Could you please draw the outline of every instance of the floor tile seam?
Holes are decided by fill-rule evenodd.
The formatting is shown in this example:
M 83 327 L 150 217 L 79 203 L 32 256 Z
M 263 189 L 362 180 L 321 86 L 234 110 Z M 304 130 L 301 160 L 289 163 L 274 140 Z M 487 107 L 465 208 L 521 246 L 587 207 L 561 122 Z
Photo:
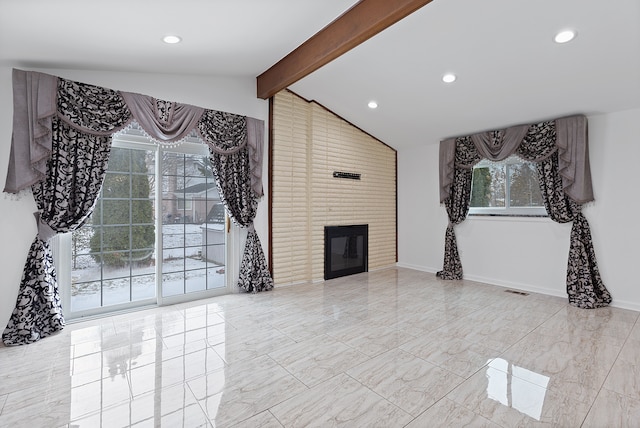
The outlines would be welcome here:
M 206 409 L 201 402 L 206 400 L 206 396 L 202 401 L 198 399 L 190 384 L 186 380 L 183 383 L 183 388 L 187 390 L 195 402 L 205 418 L 213 428 L 216 426 L 215 422 L 210 418 L 208 413 Z
M 446 368 L 441 366 L 442 363 L 437 363 L 433 361 L 431 361 L 426 358 L 422 356 L 400 347 L 397 347 L 393 349 L 395 349 L 399 350 L 408 354 L 415 358 L 416 358 L 433 366 L 441 369 L 446 371 L 459 377 L 464 378 L 464 376 L 462 376 Z M 452 358 L 449 358 L 445 361 L 448 361 Z M 387 352 L 391 351 L 392 350 L 388 350 Z
M 279 328 L 274 326 L 272 326 L 273 329 L 278 331 L 281 334 L 293 341 L 295 344 L 303 342 L 306 340 L 310 339 L 310 338 L 319 336 L 320 335 L 316 335 L 300 339 L 297 339 L 283 331 Z
M 411 424 L 417 419 L 421 417 L 425 413 L 435 406 L 439 404 L 440 402 L 444 400 L 448 400 L 453 402 L 454 401 L 446 397 L 446 394 L 445 394 L 435 401 L 435 402 L 425 409 L 419 414 L 413 418 L 413 419 L 403 426 L 403 428 L 405 428 Z
M 275 406 L 272 406 L 266 410 L 280 425 L 283 428 L 285 427 L 284 423 L 278 418 L 277 417 L 271 410 Z
M 441 363 L 436 363 L 428 360 L 418 355 L 411 354 L 417 357 L 434 365 L 439 368 L 455 375 L 463 379 L 463 383 L 468 380 L 484 368 L 494 360 L 499 357 L 494 357 L 489 359 L 489 360 L 476 370 L 471 373 L 471 374 L 467 376 L 454 372 L 448 368 L 442 365 L 451 360 L 453 358 L 449 358 Z
M 599 390 L 598 391 L 598 396 L 603 389 L 631 398 L 640 399 L 640 391 L 638 397 L 632 397 L 624 393 L 619 392 L 605 387 L 606 382 L 610 375 L 613 369 L 619 361 L 622 362 L 626 362 L 626 359 L 620 359 L 620 356 L 627 343 L 629 339 L 628 335 L 627 338 L 619 349 L 615 359 L 609 368 L 606 375 L 604 378 Z
M 212 373 L 222 370 L 227 366 L 219 368 L 213 370 L 186 378 L 183 377 L 182 379 L 166 384 L 162 384 L 163 378 L 160 378 L 160 390 L 168 388 L 174 387 L 180 384 L 186 384 L 191 381 L 204 377 Z M 131 381 L 130 385 L 131 393 L 131 399 L 133 400 L 138 399 L 143 396 L 152 392 L 155 392 L 157 389 L 154 381 L 154 386 L 151 390 L 147 390 L 137 394 L 133 393 L 133 386 Z
M 127 375 L 134 371 L 140 369 L 144 368 L 148 368 L 148 366 L 160 364 L 161 365 L 168 362 L 171 362 L 180 358 L 184 359 L 187 356 L 210 349 L 217 356 L 224 362 L 224 360 L 215 350 L 212 346 L 207 345 L 206 347 L 192 352 L 186 353 L 181 354 L 170 358 L 158 360 L 151 361 L 147 363 L 133 367 L 130 366 L 126 371 Z M 104 379 L 105 377 L 100 378 Z
M 25 421 L 24 417 L 17 417 L 12 414 L 0 415 L 0 424 L 4 424 L 5 420 L 12 420 L 13 424 L 0 425 L 2 426 L 16 428 L 15 422 L 27 423 L 27 425 L 21 424 L 17 427 L 31 427 L 35 426 L 36 422 L 47 423 L 46 425 L 37 425 L 37 427 L 47 427 L 54 426 L 64 428 L 68 428 L 68 423 L 63 421 L 68 421 L 70 417 L 53 412 L 28 415 L 30 419 Z M 56 421 L 55 426 L 50 424 L 52 420 Z M 60 418 L 60 422 L 56 420 Z
M 319 383 L 311 387 L 306 384 L 283 366 L 278 363 L 274 360 L 267 354 L 264 355 L 271 359 L 278 367 L 282 368 L 285 372 L 296 380 L 302 385 L 306 388 L 306 390 L 297 394 L 283 399 L 272 405 L 268 408 L 264 409 L 241 420 L 233 421 L 233 426 L 235 426 L 242 422 L 247 420 L 267 410 L 284 428 L 284 425 L 271 411 L 272 408 L 277 406 L 289 400 L 294 399 L 299 395 L 327 381 L 326 380 Z M 215 422 L 209 418 L 208 414 L 202 406 L 200 402 L 202 400 L 198 400 L 190 385 L 185 382 L 196 402 L 198 403 L 205 416 L 215 428 Z M 334 375 L 329 379 L 333 379 Z M 336 376 L 340 374 L 339 372 Z
M 345 371 L 345 372 L 341 373 L 347 376 L 354 381 L 359 385 L 375 395 L 385 402 L 411 417 L 412 422 L 416 417 L 412 415 L 409 411 L 405 410 L 396 404 L 392 402 L 373 389 L 364 384 Z
M 560 387 L 556 388 L 555 386 L 548 385 L 544 387 L 524 378 L 511 373 L 506 372 L 498 368 L 492 367 L 493 369 L 524 382 L 549 391 L 553 392 L 561 396 L 566 396 L 565 392 L 560 389 Z M 596 388 L 582 387 L 586 390 L 594 392 L 596 397 L 603 388 L 606 377 L 603 377 L 602 384 Z M 575 402 L 579 403 L 588 404 L 588 403 L 577 398 L 565 397 L 568 399 Z M 489 363 L 474 373 L 474 375 L 486 367 Z M 545 374 L 539 373 L 543 375 Z M 589 404 L 591 405 L 594 403 Z
M 572 340 L 577 338 L 594 343 L 594 344 L 603 343 L 608 347 L 613 346 L 622 349 L 627 339 L 622 339 L 609 335 L 603 335 L 605 342 L 600 339 L 594 338 L 593 332 L 583 332 L 581 331 L 577 332 L 559 331 L 540 326 L 539 326 L 533 331 L 529 334 L 534 334 L 549 338 L 553 338 L 557 339 L 555 343 L 561 342 L 572 343 Z M 621 344 L 615 343 L 617 341 Z
M 63 406 L 59 406 L 60 402 L 50 402 L 45 405 L 41 403 L 32 403 L 25 406 L 15 407 L 9 409 L 5 403 L 4 409 L 0 416 L 8 418 L 16 417 L 16 415 L 21 416 L 23 420 L 25 415 L 31 417 L 44 416 L 58 412 L 64 413 L 69 406 L 65 405 L 66 403 L 62 402 Z
M 453 402 L 458 406 L 467 410 L 474 414 L 479 416 L 488 421 L 502 428 L 512 428 L 512 427 L 504 425 L 487 417 L 482 414 L 477 412 L 475 408 L 470 405 L 465 405 L 465 403 L 461 402 L 450 396 L 455 390 L 461 387 L 465 383 L 470 379 L 467 379 L 466 381 L 459 385 L 448 393 L 443 397 Z M 472 375 L 473 377 L 477 372 Z
M 638 402 L 639 404 L 640 402 L 640 392 L 639 390 L 637 395 L 630 395 L 630 394 L 614 390 L 610 388 L 605 387 L 604 384 L 603 385 L 598 392 L 598 396 L 599 395 L 601 391 L 605 390 L 609 392 L 613 393 Z
M 6 404 L 8 397 L 9 394 L 2 394 L 4 395 L 0 395 L 0 416 L 2 416 L 3 415 L 4 407 Z
M 236 420 L 232 421 L 232 426 L 231 424 L 230 428 L 233 428 L 246 421 L 261 414 L 262 413 L 267 412 L 269 413 L 283 426 L 281 422 L 270 412 L 270 410 L 273 406 L 271 407 L 266 409 L 255 414 L 253 414 L 247 417 L 240 420 Z M 208 421 L 213 424 L 213 423 L 208 417 L 205 413 L 205 417 L 206 416 Z
M 13 370 L 8 370 L 0 372 L 0 376 L 3 380 L 12 379 L 24 379 L 26 376 L 31 377 L 38 375 L 42 376 L 46 376 L 53 371 L 54 372 L 65 370 L 71 371 L 71 362 L 65 359 L 50 361 L 48 356 L 46 361 L 49 365 L 42 366 L 42 356 L 41 356 L 33 361 L 23 359 L 18 362 L 14 362 Z M 34 367 L 38 367 L 35 370 Z
M 91 411 L 77 415 L 72 417 L 71 412 L 69 415 L 69 424 L 73 423 L 72 422 L 87 418 L 88 417 L 100 415 L 108 411 L 125 404 L 130 403 L 136 399 L 134 397 L 130 397 L 130 398 L 126 400 L 122 400 L 105 407 L 101 402 L 100 409 Z
M 468 411 L 480 419 L 498 427 L 505 428 L 513 428 L 510 426 L 505 426 L 498 423 L 467 407 L 457 402 L 451 398 L 447 397 L 448 393 L 435 403 L 430 408 L 434 406 L 438 403 L 444 400 L 450 402 L 459 407 Z M 426 412 L 428 410 L 428 409 L 424 411 Z
M 101 347 L 97 350 L 92 352 L 84 353 L 76 355 L 74 350 L 73 356 L 72 358 L 74 359 L 91 356 L 92 355 L 100 353 L 103 353 L 107 351 L 112 351 L 121 347 L 126 346 L 128 346 L 125 344 L 118 344 L 120 345 L 105 347 L 106 348 Z
M 460 378 L 460 381 L 454 385 L 439 398 L 436 402 L 439 401 L 456 388 L 461 385 L 469 379 L 436 364 L 426 360 L 418 356 L 414 355 L 407 351 L 403 351 L 416 358 L 423 361 L 433 367 L 430 368 L 437 368 L 455 376 L 455 377 Z M 415 416 L 410 412 L 397 405 L 389 400 L 373 389 L 369 387 L 360 381 L 352 375 L 349 371 L 359 366 L 360 364 L 344 371 L 344 375 L 345 374 L 353 379 L 359 383 L 363 386 L 371 390 L 379 395 L 384 399 L 402 410 L 407 413 L 415 419 L 420 415 Z M 389 352 L 392 350 L 388 350 L 383 353 Z M 369 361 L 361 363 L 364 364 Z M 423 410 L 426 411 L 427 409 Z M 419 413 L 422 414 L 423 412 Z
M 71 382 L 71 389 L 73 389 L 85 386 L 96 382 L 103 381 L 111 377 L 110 375 L 105 376 L 103 375 L 102 374 L 100 378 L 94 378 L 94 379 L 75 384 L 74 386 L 73 381 L 73 376 L 75 375 L 72 375 Z M 74 376 L 79 376 L 85 374 L 86 372 L 85 373 L 81 373 Z M 129 387 L 131 387 L 130 380 L 129 381 Z M 128 375 L 128 370 L 126 374 Z
M 589 404 L 589 408 L 585 414 L 579 426 L 583 427 L 593 408 L 593 407 L 600 396 L 602 392 L 605 388 L 601 386 L 591 403 Z M 607 391 L 611 391 L 609 390 L 607 389 Z
M 129 376 L 131 372 L 136 370 L 144 368 L 148 368 L 148 366 L 160 364 L 174 360 L 179 358 L 183 358 L 186 356 L 199 352 L 203 351 L 209 348 L 215 353 L 215 349 L 209 345 L 204 348 L 192 352 L 186 353 L 170 358 L 158 360 L 150 361 L 146 363 L 140 365 L 136 365 L 135 367 L 131 366 L 125 371 Z M 99 379 L 95 379 L 94 381 L 104 379 L 110 376 L 103 376 Z M 81 375 L 88 372 L 80 373 L 77 375 Z M 221 357 L 216 352 L 216 356 Z M 93 381 L 89 381 L 88 383 L 93 382 Z
M 630 341 L 637 342 L 640 348 L 640 340 L 637 341 L 631 338 L 632 331 L 636 328 L 640 328 L 640 315 L 639 315 L 631 328 L 628 333 L 624 341 L 620 351 L 621 352 L 627 344 Z M 616 361 L 619 356 L 620 352 L 617 357 L 616 356 Z
M 154 390 L 152 391 L 148 391 L 135 397 L 132 397 L 128 400 L 123 400 L 117 403 L 115 403 L 106 407 L 102 407 L 98 410 L 84 414 L 73 419 L 69 418 L 70 419 L 69 424 L 76 421 L 90 417 L 95 416 L 101 415 L 106 412 L 115 408 L 123 405 L 127 403 L 131 404 L 136 401 L 147 397 L 148 396 L 155 396 L 158 392 Z M 171 388 L 175 388 L 177 384 L 167 386 L 160 388 L 160 394 L 164 390 Z M 197 402 L 193 393 L 189 388 L 189 392 L 194 401 Z M 150 418 L 146 418 L 139 421 L 132 421 L 137 424 L 145 421 Z M 202 413 L 208 421 L 209 419 L 206 413 Z M 183 386 L 188 386 L 185 382 Z
M 295 373 L 282 364 L 281 364 L 274 358 L 269 354 L 264 354 L 268 357 L 279 367 L 283 369 L 284 371 L 295 379 L 307 388 L 307 390 L 312 388 L 318 385 L 319 384 L 324 382 L 324 380 L 319 383 L 317 383 L 314 385 L 309 385 L 304 381 L 298 377 Z
M 354 349 L 354 350 L 367 358 L 367 360 L 357 364 L 348 366 L 348 367 L 338 372 L 332 373 L 328 379 L 315 380 L 315 383 L 309 385 L 307 382 L 300 378 L 293 372 L 288 369 L 283 365 L 276 361 L 276 363 L 290 374 L 297 380 L 299 381 L 305 386 L 309 389 L 313 388 L 323 383 L 329 379 L 331 379 L 341 374 L 347 374 L 347 371 L 352 369 L 371 360 L 372 358 L 365 354 L 359 351 Z M 333 358 L 337 355 L 332 355 L 331 358 Z
M 495 350 L 499 352 L 498 358 L 502 356 L 512 348 L 524 341 L 531 335 L 535 333 L 535 331 L 546 321 L 542 321 L 544 322 L 541 322 L 536 326 L 532 328 L 525 334 L 506 348 L 501 351 Z
M 394 349 L 400 349 L 397 347 L 389 349 L 385 349 L 374 356 L 371 356 L 361 351 L 356 347 L 349 344 L 341 340 L 334 337 L 331 337 L 339 343 L 349 348 L 350 349 L 355 351 L 367 358 L 366 361 L 364 361 L 360 363 L 350 367 L 344 370 L 344 372 L 362 364 L 363 364 L 377 357 Z

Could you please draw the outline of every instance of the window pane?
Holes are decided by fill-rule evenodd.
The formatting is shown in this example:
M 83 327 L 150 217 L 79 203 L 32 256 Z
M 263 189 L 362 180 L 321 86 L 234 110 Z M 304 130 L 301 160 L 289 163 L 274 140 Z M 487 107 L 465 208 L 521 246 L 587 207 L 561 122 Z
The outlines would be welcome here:
M 114 200 L 102 199 L 101 210 L 103 215 L 101 220 L 102 224 L 109 225 L 128 225 L 130 222 L 130 200 Z M 96 224 L 100 224 L 99 220 Z
M 225 267 L 223 266 L 221 267 L 211 268 L 207 270 L 207 288 L 210 289 L 217 288 L 221 288 L 225 286 Z
M 130 196 L 130 175 L 121 173 L 112 173 L 107 171 L 104 181 L 102 191 L 102 198 L 123 198 L 128 199 Z
M 504 165 L 496 164 L 484 165 L 480 164 L 474 168 L 473 173 L 470 207 L 505 207 L 506 181 L 505 169 Z
M 150 291 L 155 295 L 155 284 L 149 288 L 145 278 L 149 277 L 153 283 L 155 235 L 153 197 L 154 189 L 154 181 L 149 174 L 154 172 L 154 153 L 150 151 L 112 147 L 102 193 L 87 224 L 72 234 L 72 281 L 71 306 L 73 311 L 78 311 L 98 308 L 104 306 L 131 302 L 133 298 L 147 298 Z M 138 276 L 136 294 L 132 291 L 132 272 Z
M 119 252 L 115 253 L 102 253 L 103 260 L 108 261 L 102 265 L 102 280 L 107 279 L 128 278 L 130 274 L 130 269 L 126 266 L 126 262 L 129 258 L 129 252 Z M 118 260 L 119 264 L 111 264 L 110 261 L 113 260 Z
M 146 250 L 147 255 L 146 258 L 150 257 L 152 255 L 155 243 L 155 228 L 153 224 L 149 224 L 145 225 L 135 225 L 131 226 L 131 250 Z
M 177 248 L 182 249 L 185 241 L 185 237 L 183 231 L 183 226 L 177 225 L 163 225 L 163 247 L 165 251 L 164 257 L 168 256 L 166 249 L 173 249 Z
M 195 270 L 187 271 L 185 274 L 186 290 L 187 292 L 202 291 L 206 290 L 207 286 L 206 269 L 197 269 Z
M 185 267 L 184 249 L 175 249 L 170 251 L 168 256 L 166 249 L 163 255 L 163 259 L 162 269 L 163 273 L 167 273 L 184 271 Z
M 83 282 L 78 282 L 72 281 L 71 288 L 71 311 L 80 311 L 100 307 L 101 305 L 101 281 Z
M 147 199 L 137 199 L 131 201 L 131 208 L 133 223 L 143 224 L 155 224 L 155 216 L 153 212 L 153 200 Z
M 178 273 L 163 274 L 162 283 L 163 296 L 169 296 L 180 295 L 185 293 L 184 286 L 184 272 L 176 272 Z
M 537 170 L 535 164 L 523 162 L 522 163 L 509 165 L 510 191 L 510 206 L 515 207 L 540 207 L 544 205 L 539 185 Z
M 130 277 L 102 281 L 103 301 L 103 306 L 125 303 L 130 301 Z
M 156 277 L 154 273 L 150 274 L 137 276 L 132 277 L 132 301 L 147 299 L 153 299 L 156 295 Z M 149 269 L 134 269 L 133 274 L 135 275 L 147 270 Z
M 473 169 L 472 185 L 470 206 L 475 207 L 489 207 L 491 199 L 491 187 L 492 181 L 491 172 L 489 167 L 478 167 Z
M 130 226 L 126 225 L 127 226 L 106 226 L 102 228 L 102 235 L 97 235 L 96 238 L 100 239 L 101 237 L 102 244 L 101 248 L 102 252 L 123 251 L 130 248 Z M 114 264 L 117 259 L 113 259 Z M 108 260 L 106 263 L 111 264 Z

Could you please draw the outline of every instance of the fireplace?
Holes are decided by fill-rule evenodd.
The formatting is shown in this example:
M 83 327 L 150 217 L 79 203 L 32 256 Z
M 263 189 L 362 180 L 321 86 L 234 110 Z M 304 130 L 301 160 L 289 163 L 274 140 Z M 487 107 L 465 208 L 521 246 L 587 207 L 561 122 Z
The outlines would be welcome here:
M 368 225 L 333 226 L 325 226 L 325 245 L 324 276 L 325 280 L 368 271 Z

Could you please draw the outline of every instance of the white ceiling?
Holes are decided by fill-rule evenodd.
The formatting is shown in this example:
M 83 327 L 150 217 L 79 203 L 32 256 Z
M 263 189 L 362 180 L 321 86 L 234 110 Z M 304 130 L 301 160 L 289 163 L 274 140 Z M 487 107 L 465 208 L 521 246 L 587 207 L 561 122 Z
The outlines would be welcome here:
M 640 107 L 640 0 L 436 0 L 343 56 L 291 86 L 292 90 L 305 98 L 315 100 L 396 149 L 416 144 L 434 144 L 446 137 L 577 113 L 596 114 Z M 25 68 L 87 69 L 166 73 L 257 76 L 354 4 L 357 0 L 117 0 L 103 1 L 71 0 L 0 0 L 0 65 Z M 551 40 L 556 32 L 567 27 L 578 30 L 578 38 L 560 46 Z M 183 37 L 181 45 L 166 45 L 160 42 L 161 37 L 172 32 Z M 456 72 L 459 80 L 446 86 L 440 79 L 445 72 Z M 367 109 L 367 101 L 374 99 L 380 104 L 377 110 Z

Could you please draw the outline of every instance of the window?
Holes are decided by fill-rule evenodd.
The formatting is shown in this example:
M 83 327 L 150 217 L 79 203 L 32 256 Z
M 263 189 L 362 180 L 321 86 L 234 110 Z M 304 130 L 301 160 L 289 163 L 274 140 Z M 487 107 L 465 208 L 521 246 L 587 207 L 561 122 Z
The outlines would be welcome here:
M 91 217 L 84 226 L 60 239 L 56 257 L 64 301 L 70 318 L 155 303 L 161 303 L 168 297 L 170 302 L 210 296 L 227 292 L 226 267 L 226 235 L 225 222 L 217 220 L 225 215 L 214 180 L 206 145 L 197 143 L 185 143 L 170 149 L 151 144 L 128 140 L 125 135 L 121 140 L 114 139 L 102 190 Z M 215 222 L 208 222 L 214 211 L 218 214 Z
M 192 199 L 182 199 L 182 198 L 177 200 L 177 209 L 181 211 L 188 211 L 192 210 Z
M 470 207 L 470 215 L 498 215 L 521 216 L 547 216 L 539 186 L 537 168 L 535 163 L 525 161 L 514 155 L 500 162 L 492 162 L 485 159 L 480 162 L 473 168 L 473 172 Z

